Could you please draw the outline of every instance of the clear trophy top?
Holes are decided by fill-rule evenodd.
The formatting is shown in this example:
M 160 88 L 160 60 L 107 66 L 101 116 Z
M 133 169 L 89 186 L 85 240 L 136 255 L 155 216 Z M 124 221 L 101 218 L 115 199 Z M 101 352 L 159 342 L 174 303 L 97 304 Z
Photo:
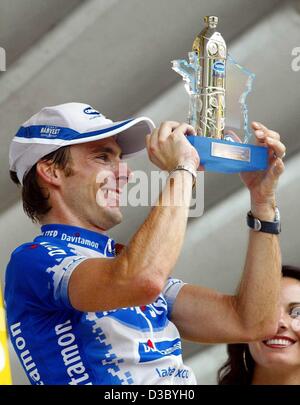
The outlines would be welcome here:
M 248 143 L 251 135 L 249 127 L 248 108 L 248 97 L 252 89 L 255 74 L 243 67 L 228 53 L 225 41 L 221 34 L 217 29 L 218 17 L 214 16 L 208 16 L 204 18 L 206 26 L 196 37 L 192 47 L 192 51 L 188 53 L 188 60 L 182 59 L 172 61 L 172 68 L 181 75 L 185 83 L 185 88 L 189 96 L 188 122 L 195 127 L 197 134 L 206 137 L 218 139 L 231 140 L 233 131 L 243 143 Z

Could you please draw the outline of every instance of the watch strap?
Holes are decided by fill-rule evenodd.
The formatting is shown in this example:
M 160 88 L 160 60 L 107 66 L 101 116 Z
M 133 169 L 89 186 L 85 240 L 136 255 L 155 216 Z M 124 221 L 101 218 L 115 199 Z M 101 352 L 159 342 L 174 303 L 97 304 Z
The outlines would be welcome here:
M 195 171 L 192 167 L 185 165 L 178 165 L 176 168 L 170 171 L 169 176 L 170 176 L 176 171 L 180 171 L 180 170 L 189 172 L 192 175 L 193 179 L 193 186 L 195 183 L 197 178 L 197 174 L 196 169 Z
M 281 231 L 281 225 L 279 217 L 279 212 L 278 208 L 276 208 L 275 219 L 273 222 L 266 221 L 262 221 L 259 219 L 254 217 L 250 210 L 247 215 L 247 223 L 249 227 L 258 232 L 258 231 L 273 234 L 279 234 Z

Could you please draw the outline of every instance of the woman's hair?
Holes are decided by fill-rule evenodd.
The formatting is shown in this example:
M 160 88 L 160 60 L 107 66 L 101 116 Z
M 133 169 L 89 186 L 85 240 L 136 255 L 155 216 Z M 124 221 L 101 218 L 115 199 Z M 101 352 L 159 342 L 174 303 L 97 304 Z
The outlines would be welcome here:
M 38 164 L 35 164 L 25 176 L 23 181 L 22 194 L 23 208 L 25 212 L 33 222 L 38 222 L 43 215 L 50 211 L 51 207 L 49 203 L 49 193 L 46 189 L 41 187 L 39 183 L 36 169 Z M 72 163 L 69 145 L 65 147 L 62 147 L 55 151 L 45 156 L 40 160 L 45 161 L 52 161 L 56 167 L 63 170 L 66 177 L 72 174 L 71 162 Z M 10 176 L 13 182 L 19 186 L 21 185 L 15 171 L 10 171 Z
M 218 385 L 250 385 L 252 381 L 255 363 L 250 353 L 248 343 L 244 343 L 242 344 L 228 344 L 227 347 L 228 359 L 218 371 Z M 282 268 L 282 273 L 283 277 L 288 277 L 296 279 L 300 281 L 300 269 L 299 267 L 284 265 Z

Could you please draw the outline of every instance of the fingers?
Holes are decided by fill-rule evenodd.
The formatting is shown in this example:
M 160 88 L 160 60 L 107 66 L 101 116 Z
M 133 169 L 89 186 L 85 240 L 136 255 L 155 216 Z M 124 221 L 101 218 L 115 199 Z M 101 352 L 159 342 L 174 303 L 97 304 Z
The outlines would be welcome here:
M 177 136 L 182 134 L 183 135 L 191 134 L 196 135 L 195 129 L 190 125 L 186 123 L 181 123 L 174 121 L 168 121 L 161 124 L 159 128 L 154 130 L 150 136 L 146 139 L 146 143 L 149 147 L 148 150 L 152 152 L 158 149 L 159 144 L 161 144 L 171 135 Z
M 195 129 L 190 125 L 186 123 L 180 123 L 173 121 L 168 121 L 161 124 L 159 128 L 154 130 L 151 134 L 146 136 L 146 144 L 149 157 L 152 162 L 160 168 L 164 170 L 171 170 L 183 160 L 190 161 L 197 167 L 199 163 L 199 157 L 197 152 L 184 136 L 190 134 L 196 134 Z
M 252 127 L 255 131 L 256 136 L 257 134 L 258 139 L 263 139 L 265 134 L 268 133 L 268 137 L 269 136 L 275 139 L 280 140 L 280 136 L 279 133 L 276 132 L 267 128 L 267 127 L 262 124 L 258 122 L 254 122 L 252 123 Z
M 161 124 L 157 132 L 157 139 L 164 140 L 178 127 L 180 126 L 180 123 L 175 121 L 166 121 Z
M 276 132 L 272 130 L 269 129 L 262 124 L 257 122 L 253 122 L 252 125 L 253 130 L 254 128 L 254 134 L 255 132 L 256 139 L 259 143 L 263 143 L 265 142 L 265 138 L 268 137 L 278 140 L 280 140 L 280 135 Z
M 150 134 L 146 135 L 146 145 L 147 151 L 150 161 L 154 164 L 159 167 L 159 162 L 156 157 L 155 154 L 155 150 L 153 146 L 151 146 L 151 141 L 154 135 L 158 135 L 153 133 L 158 131 L 156 130 L 155 130 Z
M 286 147 L 280 140 L 280 135 L 276 132 L 267 128 L 262 124 L 257 122 L 253 122 L 252 125 L 256 138 L 256 145 L 267 145 L 270 149 L 270 156 L 276 158 L 282 159 L 285 155 L 286 151 Z
M 174 135 L 177 136 L 182 134 L 183 135 L 191 134 L 192 135 L 196 135 L 196 132 L 194 128 L 190 125 L 186 123 L 179 124 L 178 122 L 173 121 L 169 121 L 162 124 L 161 125 L 158 131 L 156 140 L 154 141 L 158 141 L 158 143 L 163 143 L 170 135 Z
M 173 132 L 174 135 L 181 135 L 179 134 L 188 135 L 196 135 L 196 131 L 195 131 L 194 127 L 186 123 L 183 123 L 179 125 Z
M 150 140 L 149 149 L 152 153 L 153 152 L 157 149 L 158 145 L 158 143 L 163 141 L 167 139 L 168 137 L 172 132 L 172 131 L 180 125 L 179 122 L 173 121 L 166 121 L 161 124 L 159 128 L 154 130 L 150 136 Z
M 274 156 L 274 158 L 278 158 L 282 159 L 285 156 L 286 148 L 279 140 L 276 140 L 270 137 L 267 137 L 266 139 L 266 143 L 273 152 Z

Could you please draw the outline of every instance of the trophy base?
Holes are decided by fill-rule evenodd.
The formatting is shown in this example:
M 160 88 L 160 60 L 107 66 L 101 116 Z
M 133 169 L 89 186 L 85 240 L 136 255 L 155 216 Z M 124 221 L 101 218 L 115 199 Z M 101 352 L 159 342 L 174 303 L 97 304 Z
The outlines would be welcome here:
M 186 137 L 199 153 L 201 163 L 204 167 L 205 171 L 212 172 L 235 173 L 239 172 L 250 171 L 266 170 L 268 166 L 268 148 L 264 146 L 258 146 L 251 144 L 246 144 L 199 136 L 194 136 L 190 135 Z

